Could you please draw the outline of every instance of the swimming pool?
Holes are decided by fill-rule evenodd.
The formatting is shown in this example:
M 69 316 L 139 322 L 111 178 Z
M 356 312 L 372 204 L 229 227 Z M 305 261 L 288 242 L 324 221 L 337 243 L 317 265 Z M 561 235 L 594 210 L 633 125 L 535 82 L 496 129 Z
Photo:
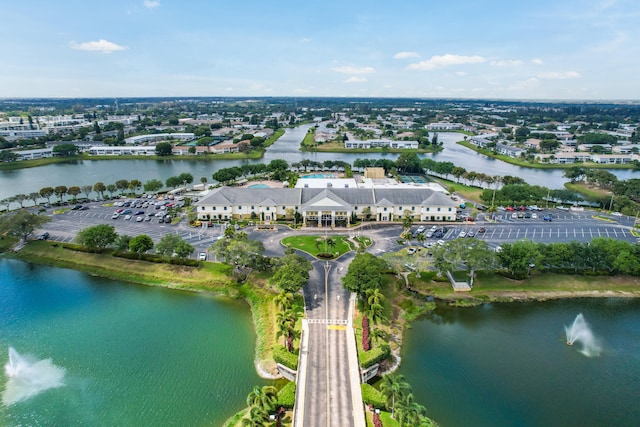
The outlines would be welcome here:
M 299 177 L 302 179 L 307 178 L 321 178 L 327 179 L 332 178 L 336 178 L 338 177 L 334 174 L 326 173 L 315 173 L 317 174 L 312 174 Z
M 269 188 L 269 186 L 265 184 L 252 184 L 254 185 L 249 185 L 248 188 Z

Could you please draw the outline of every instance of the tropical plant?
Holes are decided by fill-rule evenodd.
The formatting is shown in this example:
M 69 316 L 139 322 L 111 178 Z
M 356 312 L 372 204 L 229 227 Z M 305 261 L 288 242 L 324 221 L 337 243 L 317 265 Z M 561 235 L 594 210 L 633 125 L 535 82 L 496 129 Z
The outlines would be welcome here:
M 402 399 L 403 395 L 410 390 L 410 386 L 403 375 L 396 375 L 392 374 L 383 376 L 381 385 L 380 386 L 380 390 L 387 404 L 387 408 L 391 407 L 391 417 L 395 419 L 395 410 L 396 402 Z

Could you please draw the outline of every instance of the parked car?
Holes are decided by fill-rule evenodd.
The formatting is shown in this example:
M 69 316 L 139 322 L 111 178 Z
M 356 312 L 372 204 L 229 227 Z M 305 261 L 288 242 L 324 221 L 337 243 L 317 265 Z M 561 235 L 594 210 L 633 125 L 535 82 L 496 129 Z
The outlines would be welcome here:
M 45 232 L 37 236 L 37 240 L 47 240 L 50 236 L 51 235 L 47 232 Z
M 416 248 L 412 247 L 408 249 L 407 252 L 408 255 L 412 255 L 415 254 L 416 250 Z
M 151 220 L 151 217 L 148 215 L 147 214 L 144 218 L 144 221 L 148 221 L 147 222 Z
M 136 218 L 136 222 L 142 222 L 144 219 L 144 217 L 140 216 L 139 216 Z
M 130 209 L 126 209 L 121 212 L 121 213 L 126 215 L 128 214 L 132 214 L 132 210 Z
M 127 220 L 131 220 L 132 216 L 130 214 L 126 214 L 128 215 L 125 215 L 124 219 Z
M 75 210 L 80 210 L 82 207 L 82 205 L 75 205 L 70 209 Z
M 478 229 L 478 233 L 485 233 L 486 231 L 485 227 L 481 227 Z
M 550 214 L 546 214 L 543 218 L 544 222 L 545 221 L 551 222 L 552 220 L 552 215 Z
M 112 219 L 118 219 L 120 215 L 120 214 L 116 212 L 116 213 L 113 214 L 111 218 Z
M 423 233 L 425 231 L 425 227 L 423 226 L 419 226 L 416 231 L 417 234 Z
M 136 212 L 135 215 L 144 215 L 145 213 L 144 211 L 140 210 Z
M 198 256 L 198 259 L 201 261 L 205 261 L 207 258 L 207 253 L 205 252 L 200 252 Z
M 532 213 L 531 216 L 532 219 L 537 219 L 538 217 L 536 213 Z
M 517 219 L 518 216 L 517 213 L 516 214 L 515 212 L 511 214 L 511 218 L 513 219 Z
M 466 237 L 466 232 L 462 231 L 461 231 L 458 236 L 459 238 L 463 238 Z

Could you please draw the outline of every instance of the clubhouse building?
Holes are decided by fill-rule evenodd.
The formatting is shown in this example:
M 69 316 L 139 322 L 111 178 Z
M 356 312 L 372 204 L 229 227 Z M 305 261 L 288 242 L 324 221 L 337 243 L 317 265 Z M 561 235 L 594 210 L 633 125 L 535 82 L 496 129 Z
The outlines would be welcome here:
M 457 203 L 444 193 L 426 188 L 241 188 L 224 186 L 214 189 L 196 203 L 198 220 L 252 220 L 269 222 L 282 219 L 292 220 L 297 211 L 305 227 L 341 227 L 349 225 L 353 218 L 366 219 L 381 222 L 401 221 L 407 210 L 414 221 L 455 221 Z

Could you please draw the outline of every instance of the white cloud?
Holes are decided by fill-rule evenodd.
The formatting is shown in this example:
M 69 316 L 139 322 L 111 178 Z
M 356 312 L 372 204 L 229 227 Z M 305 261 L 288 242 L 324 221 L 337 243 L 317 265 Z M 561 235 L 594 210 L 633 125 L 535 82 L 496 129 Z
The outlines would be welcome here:
M 93 51 L 98 51 L 104 53 L 111 53 L 115 51 L 119 51 L 128 49 L 127 47 L 118 45 L 114 43 L 108 41 L 101 39 L 97 41 L 92 41 L 80 43 L 71 42 L 70 44 L 72 49 L 78 50 Z
M 536 65 L 543 65 L 543 61 L 539 58 L 535 58 L 531 60 L 532 63 Z
M 550 72 L 538 74 L 537 77 L 543 79 L 565 79 L 580 78 L 581 76 L 578 72 L 572 71 L 569 71 L 565 72 Z
M 489 63 L 493 66 L 504 67 L 515 67 L 523 65 L 523 61 L 519 60 L 494 60 Z
M 298 41 L 301 43 L 308 43 L 312 41 L 312 39 L 310 38 L 303 38 Z
M 462 77 L 467 75 L 469 73 L 467 73 L 463 71 L 457 71 L 456 70 L 455 75 L 458 76 Z
M 476 56 L 466 56 L 448 54 L 444 55 L 438 56 L 433 56 L 428 60 L 410 64 L 406 69 L 415 70 L 432 70 L 453 65 L 458 65 L 480 63 L 487 61 L 484 57 L 475 55 Z
M 362 83 L 367 82 L 367 79 L 364 77 L 359 77 L 354 76 L 350 77 L 346 80 L 345 79 L 344 83 Z
M 150 9 L 153 9 L 159 6 L 160 4 L 160 2 L 156 0 L 144 0 L 143 5 L 144 3 L 144 6 Z
M 370 74 L 375 72 L 375 69 L 372 67 L 358 67 L 345 66 L 341 67 L 334 67 L 330 70 L 338 73 L 349 74 Z
M 421 56 L 416 52 L 403 52 L 405 51 L 397 53 L 394 55 L 394 59 L 399 59 L 414 58 L 418 58 Z

